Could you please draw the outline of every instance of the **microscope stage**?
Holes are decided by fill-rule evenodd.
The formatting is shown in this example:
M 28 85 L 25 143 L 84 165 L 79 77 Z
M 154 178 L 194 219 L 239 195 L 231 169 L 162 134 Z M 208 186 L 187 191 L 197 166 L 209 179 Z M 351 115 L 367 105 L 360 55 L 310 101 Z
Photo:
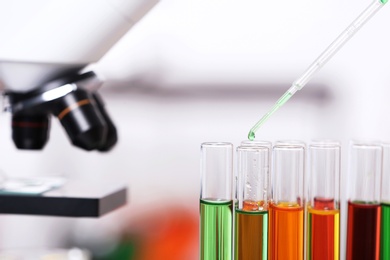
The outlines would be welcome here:
M 40 195 L 6 194 L 0 194 L 0 214 L 16 214 L 33 215 L 54 216 L 77 217 L 99 217 L 118 208 L 126 204 L 127 189 L 124 185 L 112 184 L 106 182 L 78 181 L 69 181 L 61 187 L 46 192 Z

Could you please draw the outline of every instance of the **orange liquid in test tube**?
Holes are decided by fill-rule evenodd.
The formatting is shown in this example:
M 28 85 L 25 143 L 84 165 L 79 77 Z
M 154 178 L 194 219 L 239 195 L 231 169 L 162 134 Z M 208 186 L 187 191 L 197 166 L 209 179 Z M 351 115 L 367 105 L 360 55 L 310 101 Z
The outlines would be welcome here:
M 304 215 L 304 211 L 303 207 L 297 204 L 293 205 L 285 203 L 280 203 L 277 205 L 271 203 L 269 207 L 269 260 L 303 260 L 303 256 L 304 242 L 303 237 L 304 231 L 303 227 L 304 221 L 303 217 Z

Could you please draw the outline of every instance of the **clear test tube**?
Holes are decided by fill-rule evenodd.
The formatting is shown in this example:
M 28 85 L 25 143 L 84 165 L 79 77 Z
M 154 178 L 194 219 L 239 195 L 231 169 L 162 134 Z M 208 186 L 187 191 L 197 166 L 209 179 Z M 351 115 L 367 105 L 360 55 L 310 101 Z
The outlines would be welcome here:
M 269 157 L 268 155 L 269 161 L 269 167 L 271 167 L 272 151 L 272 142 L 264 140 L 252 140 L 254 141 L 249 140 L 245 140 L 241 142 L 241 146 L 258 147 L 267 147 L 269 151 Z M 268 179 L 267 182 L 267 186 L 270 187 L 270 180 L 269 175 L 267 175 Z M 271 189 L 268 188 L 268 198 L 270 198 L 270 195 Z
M 381 207 L 382 212 L 381 213 L 381 245 L 380 260 L 390 260 L 390 143 L 382 143 L 383 153 L 383 161 L 382 184 Z
M 307 260 L 338 260 L 340 253 L 340 244 L 339 240 L 340 234 L 340 176 L 340 143 L 333 141 L 314 141 L 309 147 L 309 177 L 307 210 L 306 241 L 306 245 Z
M 215 143 L 211 142 L 201 144 L 201 183 L 200 206 L 200 260 L 219 260 L 221 259 L 232 260 L 232 186 L 233 173 L 232 169 L 233 157 L 233 145 L 230 143 Z
M 379 260 L 380 252 L 380 222 L 381 216 L 380 197 L 381 185 L 380 187 L 382 168 L 382 148 L 379 144 L 369 143 L 359 143 L 355 142 L 350 145 L 350 160 L 348 180 L 349 187 L 348 196 L 347 238 L 346 255 L 346 260 L 358 260 L 362 259 Z
M 237 148 L 238 166 L 237 200 L 235 214 L 235 260 L 248 260 L 252 259 L 263 260 L 267 260 L 268 244 L 268 201 L 269 149 L 266 147 L 255 147 L 241 146 Z
M 303 185 L 304 181 L 304 174 L 305 148 L 299 144 L 290 144 L 284 143 L 273 146 L 273 171 L 271 175 L 271 201 L 269 207 L 269 260 L 303 260 L 304 254 L 304 189 Z

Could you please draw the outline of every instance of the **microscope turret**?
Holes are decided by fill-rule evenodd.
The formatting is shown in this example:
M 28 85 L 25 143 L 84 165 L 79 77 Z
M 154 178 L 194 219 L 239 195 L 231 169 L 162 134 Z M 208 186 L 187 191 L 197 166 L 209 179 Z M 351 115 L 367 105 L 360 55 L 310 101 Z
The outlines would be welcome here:
M 0 42 L 0 82 L 8 99 L 7 110 L 12 113 L 12 137 L 17 148 L 22 149 L 42 149 L 48 140 L 51 116 L 57 117 L 60 121 L 71 141 L 76 146 L 88 150 L 108 151 L 114 146 L 117 140 L 116 128 L 105 109 L 102 99 L 97 92 L 102 82 L 94 72 L 83 72 L 86 66 L 97 61 L 138 21 L 156 4 L 157 0 L 58 0 L 54 1 L 40 0 L 21 0 L 11 4 L 0 4 L 4 16 L 0 15 L 0 34 L 3 38 Z

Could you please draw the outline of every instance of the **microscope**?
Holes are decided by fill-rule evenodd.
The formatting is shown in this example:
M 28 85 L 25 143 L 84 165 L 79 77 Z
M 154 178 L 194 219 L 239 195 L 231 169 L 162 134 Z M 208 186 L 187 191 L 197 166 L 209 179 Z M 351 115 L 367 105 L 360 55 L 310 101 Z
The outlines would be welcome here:
M 98 61 L 156 4 L 157 0 L 17 0 L 15 1 L 0 1 L 0 86 L 6 101 L 4 109 L 12 114 L 12 139 L 17 149 L 30 150 L 41 150 L 49 139 L 50 121 L 53 116 L 59 120 L 73 145 L 87 151 L 109 151 L 117 141 L 117 131 L 105 108 L 103 100 L 97 91 L 104 81 L 92 71 L 88 71 L 88 65 Z M 123 186 L 111 186 L 107 183 L 96 187 L 90 182 L 83 185 L 79 182 L 66 184 L 65 189 L 60 184 L 56 184 L 59 188 L 44 187 L 40 179 L 36 185 L 35 180 L 27 180 L 26 188 L 15 191 L 4 190 L 4 183 L 0 188 L 0 213 L 81 217 L 98 217 L 126 203 L 127 188 Z
M 15 145 L 18 149 L 36 150 L 42 149 L 48 140 L 51 116 L 57 117 L 73 145 L 88 151 L 95 150 L 106 152 L 111 149 L 117 141 L 117 134 L 116 129 L 105 108 L 103 100 L 97 91 L 103 81 L 92 71 L 85 71 L 88 65 L 97 61 L 135 24 L 156 4 L 157 0 L 60 0 L 52 1 L 46 0 L 20 1 L 3 1 L 0 5 L 0 9 L 4 4 L 9 16 L 3 19 L 8 22 L 0 27 L 0 80 L 7 103 L 5 110 L 12 112 L 12 138 Z M 28 12 L 28 8 L 35 9 Z

